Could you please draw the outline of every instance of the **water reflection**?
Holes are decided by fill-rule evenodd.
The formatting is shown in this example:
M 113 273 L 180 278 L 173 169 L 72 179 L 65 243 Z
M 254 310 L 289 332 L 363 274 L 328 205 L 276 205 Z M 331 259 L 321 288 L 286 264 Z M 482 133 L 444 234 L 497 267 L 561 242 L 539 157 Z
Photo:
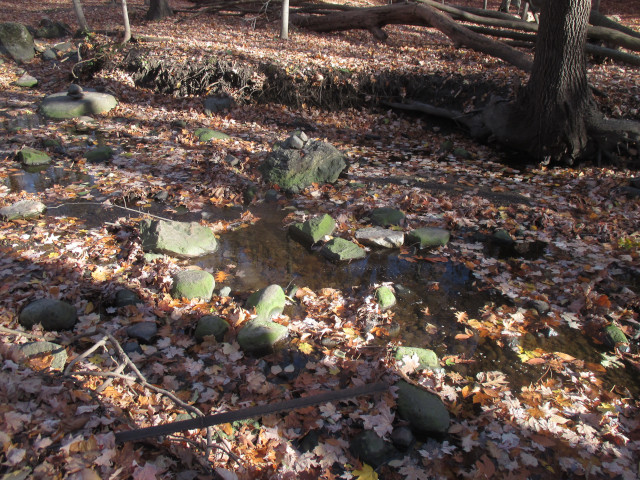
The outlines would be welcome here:
M 23 169 L 10 174 L 7 178 L 7 186 L 14 192 L 25 191 L 29 193 L 35 193 L 42 192 L 56 185 L 66 186 L 75 183 L 85 183 L 89 185 L 93 185 L 93 179 L 91 175 L 76 171 L 60 166 L 44 165 L 46 166 L 39 166 L 23 167 Z

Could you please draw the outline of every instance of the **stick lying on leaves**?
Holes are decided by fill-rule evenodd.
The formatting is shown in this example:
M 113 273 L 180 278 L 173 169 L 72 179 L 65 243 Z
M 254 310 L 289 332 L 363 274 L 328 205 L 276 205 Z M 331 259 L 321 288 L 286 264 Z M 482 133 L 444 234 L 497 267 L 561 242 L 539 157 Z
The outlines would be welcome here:
M 151 427 L 115 433 L 116 442 L 134 441 L 153 436 L 167 435 L 181 431 L 206 428 L 215 425 L 237 421 L 278 412 L 349 398 L 385 391 L 389 386 L 383 382 L 335 391 L 329 391 L 315 395 L 233 411 L 206 416 Z

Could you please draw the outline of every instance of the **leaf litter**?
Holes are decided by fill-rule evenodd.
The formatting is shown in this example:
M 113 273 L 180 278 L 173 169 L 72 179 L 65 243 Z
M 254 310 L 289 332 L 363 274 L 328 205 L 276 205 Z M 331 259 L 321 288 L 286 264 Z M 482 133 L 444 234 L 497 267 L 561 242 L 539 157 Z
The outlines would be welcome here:
M 637 478 L 640 444 L 637 387 L 620 380 L 639 375 L 637 341 L 606 350 L 600 333 L 604 325 L 617 324 L 631 337 L 638 331 L 638 198 L 623 195 L 633 173 L 612 167 L 516 169 L 505 165 L 495 151 L 422 119 L 362 110 L 325 111 L 311 106 L 241 105 L 224 115 L 204 116 L 199 98 L 173 98 L 135 87 L 128 73 L 117 68 L 102 70 L 92 83 L 113 90 L 121 104 L 99 120 L 99 133 L 74 134 L 82 127 L 72 120 L 2 132 L 0 205 L 39 198 L 50 210 L 37 220 L 5 222 L 0 225 L 0 316 L 4 330 L 0 336 L 2 412 L 0 434 L 4 478 L 386 478 L 527 478 L 538 476 Z M 234 341 L 196 343 L 190 334 L 197 317 L 211 313 L 225 317 L 235 333 L 251 316 L 234 297 L 214 297 L 210 303 L 173 300 L 169 295 L 171 276 L 182 264 L 168 257 L 144 264 L 136 224 L 144 215 L 199 215 L 214 208 L 243 205 L 246 186 L 261 183 L 255 169 L 275 140 L 283 138 L 297 121 L 314 126 L 313 136 L 329 140 L 349 156 L 348 174 L 332 186 L 313 186 L 298 196 L 297 211 L 335 213 L 340 235 L 350 236 L 370 208 L 390 204 L 405 210 L 410 227 L 436 224 L 452 230 L 452 243 L 426 255 L 407 250 L 401 254 L 411 262 L 458 262 L 470 269 L 482 289 L 498 291 L 504 300 L 474 312 L 451 312 L 459 328 L 454 342 L 488 342 L 510 354 L 512 363 L 531 369 L 536 377 L 523 383 L 513 371 L 478 354 L 445 356 L 442 373 L 419 369 L 415 358 L 407 357 L 396 365 L 388 353 L 397 342 L 386 335 L 394 314 L 378 311 L 370 296 L 332 288 L 298 290 L 296 314 L 279 318 L 292 332 L 291 346 L 301 352 L 302 366 L 280 353 L 259 360 L 245 356 Z M 139 23 L 146 9 L 141 1 L 129 1 L 135 31 L 171 38 L 154 46 L 159 54 L 189 59 L 206 51 L 235 58 L 280 59 L 292 70 L 311 73 L 317 65 L 367 71 L 382 68 L 481 74 L 508 83 L 527 80 L 498 62 L 435 41 L 439 34 L 408 27 L 392 27 L 388 45 L 375 44 L 366 32 L 348 32 L 323 36 L 297 30 L 287 45 L 277 40 L 275 23 L 256 28 L 239 19 L 184 15 L 184 22 Z M 441 397 L 454 418 L 445 440 L 421 439 L 416 450 L 375 469 L 350 455 L 348 439 L 366 427 L 385 438 L 398 424 L 393 393 L 304 409 L 136 444 L 115 445 L 114 430 L 163 424 L 199 412 L 210 414 L 345 386 L 404 377 Z M 609 95 L 600 106 L 611 115 L 638 119 L 638 74 L 632 69 L 604 62 L 590 67 L 590 81 Z M 66 299 L 81 315 L 73 332 L 16 331 L 18 311 L 35 298 Z M 53 136 L 66 146 L 44 186 L 31 185 L 35 178 L 16 167 L 13 152 Z M 103 338 L 100 328 L 122 343 L 126 326 L 162 318 L 157 338 L 129 356 L 144 380 L 124 366 L 115 344 L 107 343 L 84 355 Z M 2 112 L 8 120 L 32 114 L 37 96 L 13 86 L 17 69 L 6 62 L 0 66 Z M 71 360 L 79 359 L 70 375 L 51 370 L 51 355 L 24 360 L 15 347 L 42 338 L 63 345 Z M 537 241 L 546 244 L 545 254 L 536 257 L 491 255 L 477 239 L 501 228 L 516 238 L 523 252 Z M 41 93 L 66 89 L 70 67 L 63 64 L 57 71 L 37 59 L 27 69 L 41 78 Z M 100 2 L 83 2 L 91 24 L 113 30 L 120 25 L 119 9 Z M 104 140 L 120 147 L 111 165 L 88 164 L 82 157 L 87 148 Z M 205 126 L 230 133 L 234 142 L 200 145 L 190 132 L 190 126 Z M 218 234 L 245 227 L 259 220 L 249 213 L 235 219 L 200 219 Z M 0 2 L 12 20 L 30 23 L 43 12 L 43 2 L 15 9 L 13 2 Z M 142 304 L 116 309 L 104 303 L 123 285 L 140 293 Z M 603 358 L 584 358 L 554 338 L 566 336 L 598 345 Z M 47 0 L 51 17 L 72 23 L 68 2 Z M 466 160 L 440 148 L 447 139 L 470 154 Z M 221 284 L 234 275 L 234 264 L 214 273 Z M 162 190 L 170 193 L 165 208 L 158 209 L 152 198 Z M 638 27 L 638 13 L 621 9 L 623 21 Z M 305 451 L 303 439 L 312 432 L 321 433 L 317 443 Z M 369 333 L 364 325 L 374 314 L 384 325 Z M 546 302 L 550 310 L 542 313 L 529 308 L 530 302 Z M 234 167 L 223 161 L 229 153 L 240 160 Z M 284 223 L 301 219 L 295 212 Z M 475 370 L 451 368 L 472 364 Z

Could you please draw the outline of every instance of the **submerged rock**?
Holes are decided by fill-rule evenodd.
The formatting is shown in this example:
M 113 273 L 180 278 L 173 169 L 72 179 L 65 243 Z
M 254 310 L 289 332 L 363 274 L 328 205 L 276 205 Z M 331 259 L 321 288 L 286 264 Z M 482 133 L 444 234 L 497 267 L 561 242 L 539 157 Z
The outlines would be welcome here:
M 196 222 L 182 222 L 145 219 L 139 225 L 143 249 L 147 251 L 188 258 L 192 258 L 214 253 L 217 248 L 217 242 L 213 233 L 209 228 L 202 226 Z
M 375 297 L 378 304 L 383 311 L 390 308 L 396 304 L 396 298 L 392 290 L 389 287 L 383 286 L 378 288 L 375 292 Z
M 440 364 L 436 353 L 429 349 L 425 349 L 416 347 L 411 347 L 399 346 L 394 353 L 394 358 L 398 361 L 402 361 L 405 356 L 411 357 L 415 354 L 418 358 L 420 369 L 440 369 Z

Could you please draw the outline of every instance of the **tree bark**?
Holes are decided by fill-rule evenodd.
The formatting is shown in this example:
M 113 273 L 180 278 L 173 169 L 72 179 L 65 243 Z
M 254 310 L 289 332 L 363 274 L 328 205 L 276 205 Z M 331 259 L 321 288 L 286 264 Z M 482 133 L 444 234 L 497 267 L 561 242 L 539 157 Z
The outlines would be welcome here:
M 288 40 L 288 35 L 289 13 L 289 0 L 283 0 L 282 3 L 281 31 L 280 38 L 284 40 Z
M 127 5 L 127 0 L 122 0 L 122 9 L 124 28 L 124 35 L 122 43 L 128 43 L 131 38 L 131 31 L 128 12 Z
M 574 159 L 582 154 L 588 142 L 588 124 L 594 109 L 587 79 L 585 48 L 590 5 L 590 0 L 556 0 L 543 2 L 533 68 L 530 79 L 520 98 L 511 118 L 513 128 L 521 128 L 522 132 L 512 132 L 514 139 L 526 139 L 525 150 L 540 160 L 558 160 L 562 158 Z
M 86 32 L 90 31 L 90 30 L 84 15 L 80 0 L 72 0 L 74 9 L 79 26 L 82 32 Z
M 168 16 L 173 16 L 173 11 L 170 7 L 167 0 L 151 0 L 149 8 L 146 15 L 146 19 L 154 21 L 160 20 Z

